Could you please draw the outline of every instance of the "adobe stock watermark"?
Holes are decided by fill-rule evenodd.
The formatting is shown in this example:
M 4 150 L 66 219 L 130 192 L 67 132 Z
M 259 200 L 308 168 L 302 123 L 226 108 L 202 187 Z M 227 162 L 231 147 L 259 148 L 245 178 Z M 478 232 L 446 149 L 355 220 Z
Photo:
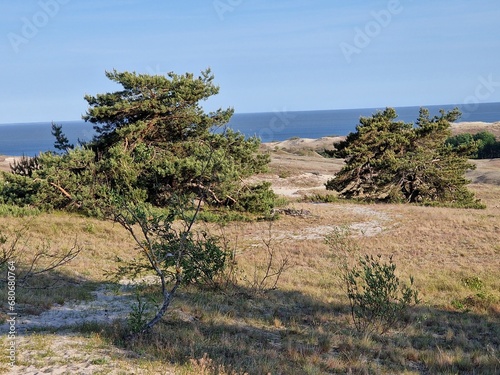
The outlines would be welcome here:
M 7 315 L 9 319 L 7 321 L 9 328 L 7 335 L 7 346 L 6 350 L 8 355 L 7 356 L 10 367 L 14 367 L 16 360 L 16 353 L 17 349 L 16 344 L 16 319 L 17 315 L 16 308 L 16 266 L 15 261 L 7 261 L 7 285 L 8 295 L 7 299 L 8 309 Z
M 352 43 L 340 42 L 339 46 L 348 64 L 352 62 L 352 57 L 354 54 L 359 55 L 363 50 L 369 46 L 373 39 L 380 35 L 384 29 L 388 27 L 392 21 L 394 16 L 401 14 L 403 12 L 404 8 L 400 0 L 389 0 L 385 9 L 370 12 L 372 19 L 367 22 L 363 27 L 357 27 L 353 30 L 355 34 Z M 413 0 L 405 0 L 409 2 Z
M 21 46 L 27 44 L 45 27 L 49 24 L 50 20 L 57 16 L 60 11 L 62 5 L 64 5 L 70 2 L 70 0 L 41 0 L 37 2 L 39 9 L 29 17 L 21 17 L 21 25 L 20 32 L 17 33 L 13 32 L 8 33 L 7 37 L 15 53 L 19 52 Z
M 500 88 L 500 81 L 495 81 L 491 72 L 487 77 L 482 76 L 482 75 L 478 77 L 478 83 L 474 91 L 474 94 L 466 97 L 463 102 L 462 111 L 462 119 L 466 119 L 474 112 L 478 109 L 480 103 L 483 103 L 488 101 L 498 88 Z
M 218 16 L 221 21 L 224 21 L 225 18 L 225 14 L 229 12 L 231 13 L 239 6 L 243 3 L 243 0 L 214 0 L 212 4 L 214 9 Z
M 270 142 L 275 140 L 275 135 L 283 131 L 291 122 L 297 115 L 292 114 L 285 109 L 281 110 L 282 111 L 276 110 L 273 111 L 274 115 L 269 122 L 268 126 L 259 130 L 258 136 L 262 142 Z

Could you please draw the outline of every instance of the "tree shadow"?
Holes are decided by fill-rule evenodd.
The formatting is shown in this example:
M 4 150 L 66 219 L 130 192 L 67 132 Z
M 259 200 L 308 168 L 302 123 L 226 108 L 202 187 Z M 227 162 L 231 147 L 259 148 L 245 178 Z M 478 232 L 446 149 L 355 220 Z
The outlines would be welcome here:
M 44 315 L 58 308 L 61 310 L 61 318 L 64 318 L 64 311 L 69 312 L 68 305 L 72 306 L 90 302 L 95 299 L 94 293 L 103 283 L 89 280 L 83 277 L 79 277 L 60 270 L 55 269 L 27 278 L 21 283 L 16 282 L 15 286 L 10 294 L 15 297 L 14 304 L 9 304 L 7 279 L 0 281 L 0 293 L 5 296 L 0 317 L 0 322 L 3 329 L 7 326 L 7 321 L 15 316 L 16 324 L 16 335 L 23 335 L 42 330 L 50 322 L 52 327 L 58 328 L 64 325 L 55 325 L 51 322 L 43 320 Z M 16 275 L 23 275 L 26 270 L 22 267 L 17 267 Z M 35 323 L 40 319 L 39 328 Z
M 423 356 L 428 357 L 426 365 L 426 373 L 481 374 L 500 374 L 500 314 L 492 309 L 486 313 L 482 313 L 467 311 L 453 311 L 429 307 L 415 307 L 413 313 L 416 319 L 415 328 L 407 337 L 413 348 L 424 353 Z
M 498 353 L 500 346 L 500 315 L 493 310 L 487 314 L 451 311 L 425 306 L 412 307 L 408 315 L 408 328 L 401 331 L 394 331 L 382 336 L 373 335 L 368 338 L 354 330 L 349 321 L 350 307 L 339 298 L 337 302 L 325 302 L 299 291 L 274 290 L 259 294 L 250 289 L 240 287 L 228 293 L 195 287 L 186 287 L 180 290 L 167 314 L 151 333 L 139 336 L 130 341 L 123 340 L 130 331 L 126 321 L 128 314 L 124 313 L 119 321 L 111 312 L 114 307 L 105 303 L 99 305 L 96 313 L 101 314 L 106 318 L 98 321 L 90 319 L 80 324 L 41 329 L 19 330 L 18 335 L 41 334 L 72 335 L 76 332 L 84 335 L 97 334 L 117 348 L 126 348 L 140 356 L 145 355 L 150 359 L 195 369 L 210 368 L 216 373 L 223 367 L 226 372 L 301 374 L 308 373 L 395 373 L 406 371 L 422 374 L 445 373 L 458 373 L 497 374 L 500 368 Z M 47 285 L 57 279 L 58 283 L 51 289 L 18 289 L 20 303 L 16 308 L 20 315 L 47 312 L 53 304 L 91 302 L 103 284 L 76 277 L 55 270 L 36 277 L 33 287 Z M 122 293 L 124 304 L 128 304 L 129 312 L 136 302 L 130 289 Z M 156 287 L 143 290 L 145 296 L 151 297 Z M 108 283 L 110 293 L 119 288 L 118 284 Z M 6 296 L 6 283 L 1 283 L 0 288 Z
M 328 331 L 326 327 L 330 324 L 331 316 L 337 312 L 346 313 L 344 305 L 326 304 L 300 292 L 275 290 L 256 295 L 251 289 L 238 288 L 237 292 L 226 294 L 192 288 L 188 288 L 179 293 L 170 311 L 151 333 L 139 336 L 126 343 L 122 339 L 128 332 L 122 328 L 114 327 L 110 337 L 116 344 L 124 346 L 132 350 L 145 352 L 157 359 L 193 367 L 198 370 L 204 366 L 212 366 L 214 371 L 221 365 L 227 373 L 266 373 L 303 374 L 308 357 L 326 355 L 329 349 Z M 319 363 L 318 370 L 324 370 Z M 116 334 L 121 328 L 121 334 Z
M 386 335 L 365 335 L 354 330 L 349 320 L 350 308 L 346 303 L 326 303 L 298 291 L 273 291 L 255 296 L 250 291 L 240 287 L 240 292 L 232 295 L 218 295 L 197 290 L 188 290 L 181 293 L 169 314 L 151 334 L 142 336 L 126 344 L 116 334 L 112 336 L 115 343 L 126 346 L 130 349 L 144 351 L 158 359 L 186 365 L 203 366 L 209 357 L 230 372 L 302 374 L 307 373 L 397 373 L 405 371 L 422 374 L 447 373 L 470 374 L 498 374 L 500 367 L 498 352 L 500 345 L 500 321 L 497 313 L 486 314 L 449 311 L 440 308 L 418 306 L 411 308 L 408 314 L 406 329 L 395 329 Z

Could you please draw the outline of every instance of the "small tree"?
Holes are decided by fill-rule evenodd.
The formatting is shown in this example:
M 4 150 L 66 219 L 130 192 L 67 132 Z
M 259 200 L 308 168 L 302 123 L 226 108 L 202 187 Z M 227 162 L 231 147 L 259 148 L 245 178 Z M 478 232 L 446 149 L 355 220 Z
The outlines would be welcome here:
M 455 121 L 460 115 L 458 109 L 430 118 L 428 110 L 422 108 L 416 124 L 407 123 L 396 121 L 397 115 L 394 109 L 388 108 L 382 112 L 377 113 L 370 118 L 361 118 L 355 133 L 349 134 L 346 140 L 337 145 L 337 153 L 346 159 L 346 165 L 335 177 L 327 182 L 326 189 L 339 191 L 341 196 L 348 198 L 359 198 L 371 201 L 437 202 L 443 204 L 453 204 L 463 206 L 477 207 L 478 203 L 473 194 L 466 187 L 469 181 L 464 178 L 464 173 L 475 166 L 466 159 L 477 145 L 472 142 L 458 149 L 444 143 L 450 137 L 450 122 Z
M 63 133 L 61 125 L 57 125 L 56 123 L 52 122 L 51 129 L 51 133 L 56 139 L 54 146 L 57 150 L 66 152 L 69 150 L 74 148 L 74 145 L 69 143 L 69 141 L 65 134 Z
M 192 282 L 202 277 L 212 277 L 217 273 L 223 271 L 225 264 L 225 254 L 217 245 L 216 239 L 206 237 L 202 240 L 193 239 L 192 227 L 196 218 L 196 214 L 190 219 L 184 221 L 181 230 L 176 230 L 172 224 L 177 213 L 173 212 L 169 215 L 158 214 L 144 206 L 132 206 L 128 204 L 121 209 L 115 211 L 114 220 L 122 225 L 131 235 L 135 241 L 142 256 L 138 257 L 135 261 L 119 268 L 116 277 L 129 276 L 135 276 L 152 272 L 159 279 L 162 302 L 160 307 L 153 318 L 136 328 L 138 333 L 145 333 L 151 330 L 153 326 L 159 322 L 169 307 L 177 290 L 182 284 Z M 207 262 L 206 257 L 210 254 L 218 259 L 214 262 Z

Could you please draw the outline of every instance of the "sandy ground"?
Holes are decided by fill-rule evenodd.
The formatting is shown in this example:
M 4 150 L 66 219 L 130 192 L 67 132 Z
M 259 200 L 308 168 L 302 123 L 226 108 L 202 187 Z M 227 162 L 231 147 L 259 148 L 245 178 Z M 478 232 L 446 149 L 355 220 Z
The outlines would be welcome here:
M 134 295 L 130 292 L 129 288 L 123 287 L 118 290 L 114 290 L 108 286 L 104 285 L 92 293 L 94 300 L 87 302 L 69 302 L 62 305 L 54 304 L 50 310 L 46 311 L 39 315 L 35 315 L 17 316 L 17 323 L 16 328 L 18 333 L 23 335 L 34 331 L 41 328 L 57 329 L 61 329 L 79 325 L 86 323 L 110 323 L 117 319 L 125 319 L 132 310 L 131 307 L 135 302 Z M 8 331 L 8 324 L 0 324 L 0 330 Z
M 323 137 L 318 139 L 306 138 L 293 138 L 283 141 L 268 142 L 263 144 L 265 150 L 283 150 L 287 151 L 294 150 L 304 150 L 302 151 L 312 150 L 333 149 L 333 144 L 345 139 L 345 137 L 339 137 Z
M 15 161 L 20 159 L 21 157 L 4 156 L 0 155 L 0 171 L 10 171 L 10 165 L 14 163 Z
M 500 185 L 500 157 L 495 159 L 489 159 L 475 160 L 472 162 L 476 165 L 476 169 L 471 171 L 467 172 L 467 177 L 474 183 Z
M 454 134 L 469 133 L 473 134 L 484 131 L 487 131 L 495 135 L 496 139 L 500 141 L 500 121 L 492 123 L 478 122 L 461 122 L 452 124 L 452 133 Z
M 32 336 L 25 336 L 17 338 L 18 361 L 33 363 L 28 366 L 17 365 L 10 369 L 8 374 L 31 375 L 51 374 L 62 375 L 77 374 L 81 375 L 104 374 L 114 375 L 131 374 L 141 374 L 145 372 L 133 363 L 139 357 L 133 352 L 117 348 L 113 346 L 97 347 L 90 350 L 81 350 L 90 345 L 88 340 L 70 332 L 58 332 L 56 335 L 52 334 Z M 158 374 L 173 375 L 173 371 L 166 368 L 158 372 Z M 31 349 L 34 345 L 43 345 L 43 350 Z M 123 364 L 117 369 L 117 362 Z
M 139 374 L 144 372 L 141 368 L 134 366 L 134 362 L 138 357 L 136 353 L 111 346 L 100 344 L 90 350 L 83 349 L 92 345 L 91 340 L 72 332 L 72 327 L 79 326 L 85 323 L 112 323 L 115 319 L 125 320 L 137 302 L 129 285 L 136 283 L 129 280 L 123 280 L 119 289 L 114 288 L 109 285 L 103 285 L 92 293 L 94 299 L 87 302 L 68 302 L 63 305 L 56 304 L 49 310 L 37 315 L 17 316 L 17 333 L 16 344 L 17 352 L 16 365 L 7 373 L 12 374 L 89 374 Z M 173 370 L 164 367 L 159 373 L 167 375 L 174 374 Z M 0 328 L 1 332 L 8 332 L 9 328 L 7 324 L 2 324 Z M 117 362 L 121 364 L 117 370 Z M 157 372 L 147 371 L 151 374 Z

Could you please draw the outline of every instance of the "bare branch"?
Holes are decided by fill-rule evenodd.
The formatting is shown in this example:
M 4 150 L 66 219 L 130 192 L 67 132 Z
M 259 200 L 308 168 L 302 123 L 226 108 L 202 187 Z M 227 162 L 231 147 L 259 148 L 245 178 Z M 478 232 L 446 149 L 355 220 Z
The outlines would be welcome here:
M 42 250 L 35 254 L 31 261 L 28 269 L 23 276 L 19 278 L 20 283 L 24 283 L 30 278 L 34 276 L 49 272 L 53 270 L 66 264 L 72 260 L 81 252 L 82 248 L 77 244 L 77 239 L 72 247 L 68 250 L 62 254 L 55 253 L 51 253 L 48 249 L 47 245 L 43 246 Z M 49 263 L 38 269 L 37 268 L 39 261 L 45 259 L 50 259 Z

